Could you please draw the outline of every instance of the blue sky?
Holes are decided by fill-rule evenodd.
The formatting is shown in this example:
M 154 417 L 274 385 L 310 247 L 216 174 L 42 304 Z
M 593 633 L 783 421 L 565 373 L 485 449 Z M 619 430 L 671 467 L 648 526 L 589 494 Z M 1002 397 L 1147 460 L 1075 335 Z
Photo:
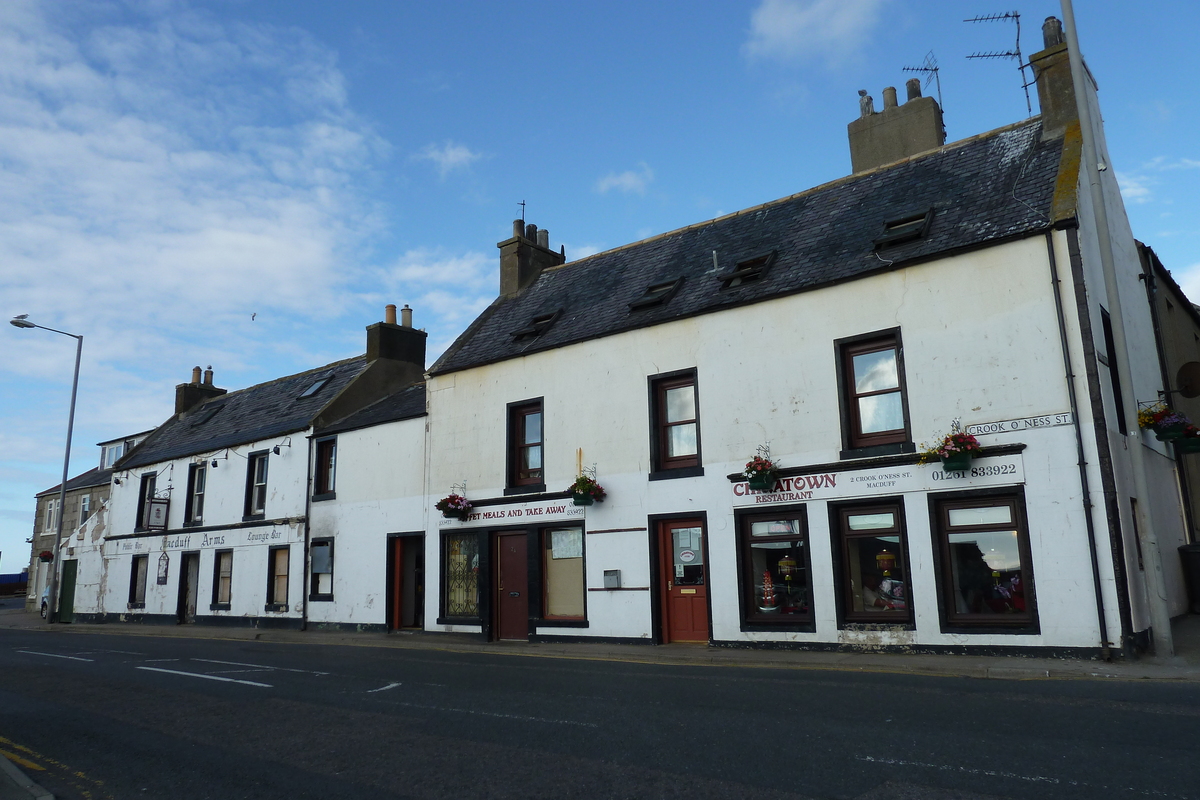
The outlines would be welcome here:
M 1027 110 L 1015 61 L 965 59 L 969 53 L 1012 49 L 1017 29 L 1010 22 L 964 24 L 966 17 L 1012 10 L 989 2 L 907 2 L 880 0 L 764 0 L 717 3 L 437 3 L 220 0 L 40 3 L 4 0 L 0 16 L 0 315 L 27 313 L 34 322 L 86 335 L 71 473 L 78 474 L 99 459 L 95 442 L 155 427 L 172 412 L 174 385 L 189 379 L 192 365 L 214 366 L 217 384 L 233 390 L 363 352 L 365 326 L 381 319 L 384 303 L 410 304 L 430 337 L 430 362 L 496 294 L 499 242 L 521 209 L 574 258 L 794 193 L 849 173 L 846 125 L 858 114 L 857 89 L 866 88 L 880 107 L 883 86 L 902 85 L 931 50 L 939 63 L 948 139 L 955 140 L 1023 119 Z M 1200 3 L 1164 2 L 1141 14 L 1125 3 L 1076 1 L 1082 51 L 1098 81 L 1112 156 L 1136 236 L 1153 247 L 1192 297 L 1200 298 L 1200 228 L 1195 187 L 1200 171 L 1194 32 L 1200 28 Z M 0 573 L 27 564 L 35 494 L 59 481 L 74 349 L 66 337 L 3 326 L 0 343 Z M 1060 6 L 1042 0 L 1021 6 L 1023 53 L 1041 49 L 1040 22 Z

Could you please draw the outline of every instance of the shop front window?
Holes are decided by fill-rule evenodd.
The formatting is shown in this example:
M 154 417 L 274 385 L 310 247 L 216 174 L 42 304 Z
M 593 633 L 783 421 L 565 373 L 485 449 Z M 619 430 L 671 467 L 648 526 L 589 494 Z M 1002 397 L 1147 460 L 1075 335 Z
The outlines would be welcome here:
M 445 595 L 444 600 L 446 617 L 479 617 L 478 579 L 479 565 L 479 542 L 478 535 L 473 533 L 451 534 L 445 537 Z
M 839 577 L 843 619 L 848 622 L 877 622 L 906 623 L 912 620 L 905 537 L 902 527 L 901 508 L 894 506 L 840 509 L 837 533 L 842 564 Z
M 792 624 L 810 621 L 812 617 L 810 571 L 805 516 L 801 511 L 742 517 L 740 524 L 742 552 L 742 582 L 746 622 L 755 623 Z
M 543 531 L 543 544 L 544 617 L 554 619 L 585 619 L 584 538 L 582 528 L 575 527 L 564 529 L 552 529 Z
M 942 501 L 938 505 L 936 522 L 942 563 L 938 578 L 941 584 L 944 615 L 950 625 L 1027 626 L 1033 622 L 1032 592 L 1032 575 L 1029 566 L 1028 545 L 1018 500 L 1011 497 L 986 497 L 963 500 Z

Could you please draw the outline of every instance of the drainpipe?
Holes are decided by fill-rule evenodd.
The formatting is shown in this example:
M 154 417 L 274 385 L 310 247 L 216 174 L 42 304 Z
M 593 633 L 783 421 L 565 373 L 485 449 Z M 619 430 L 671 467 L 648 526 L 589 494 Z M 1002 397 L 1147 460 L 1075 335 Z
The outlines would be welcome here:
M 1173 642 L 1161 555 L 1149 508 L 1150 504 L 1140 428 L 1137 422 L 1137 405 L 1130 368 L 1130 354 L 1116 273 L 1106 205 L 1104 199 L 1086 91 L 1086 75 L 1080 53 L 1071 0 L 1061 0 L 1076 104 L 1081 125 L 1083 166 L 1088 180 L 1110 314 L 1115 320 L 1113 331 L 1117 365 L 1126 417 L 1126 443 L 1130 457 L 1136 495 L 1142 501 L 1137 503 L 1137 532 L 1142 545 L 1147 596 L 1156 655 L 1167 658 L 1174 655 Z
M 1083 437 L 1074 380 L 1074 374 L 1069 349 L 1065 318 L 1060 290 L 1061 283 L 1058 272 L 1052 232 L 1046 232 L 1047 250 L 1059 327 L 1066 381 L 1069 395 L 1069 402 L 1076 439 L 1077 457 L 1085 522 L 1087 531 L 1102 655 L 1105 661 L 1111 661 L 1110 647 L 1099 566 L 1097 545 Z
M 306 449 L 307 457 L 307 469 L 305 502 L 304 533 L 302 583 L 302 618 L 301 631 L 307 631 L 308 623 L 310 574 L 309 576 L 310 562 L 309 554 L 310 548 L 311 502 L 313 483 L 313 470 L 312 435 L 307 438 L 308 445 Z

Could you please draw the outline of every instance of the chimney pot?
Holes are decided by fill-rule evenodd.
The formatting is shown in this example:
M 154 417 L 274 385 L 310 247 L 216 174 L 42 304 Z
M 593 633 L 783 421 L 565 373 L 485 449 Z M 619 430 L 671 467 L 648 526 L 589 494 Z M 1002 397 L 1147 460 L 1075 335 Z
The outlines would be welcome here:
M 197 365 L 193 367 L 192 374 L 191 385 L 199 385 L 201 381 L 201 367 Z
M 541 248 L 549 249 L 549 234 L 547 229 L 539 229 L 537 232 L 537 243 Z
M 385 323 L 390 324 L 396 324 L 396 304 L 387 304 L 385 307 Z
M 204 376 L 203 383 L 206 386 L 213 386 L 213 371 L 211 365 L 209 365 L 204 372 Z
M 875 114 L 872 97 L 868 95 L 865 89 L 858 89 L 860 109 L 860 117 L 865 118 Z
M 922 96 L 920 79 L 913 78 L 906 81 L 907 95 L 907 100 L 910 101 L 921 97 Z
M 227 390 L 218 388 L 212 385 L 212 369 L 210 365 L 205 375 L 204 383 L 201 383 L 201 369 L 198 365 L 192 369 L 191 383 L 178 384 L 175 388 L 175 414 L 184 414 L 204 402 L 225 394 Z
M 523 237 L 524 233 L 524 220 L 518 219 L 513 221 L 513 237 Z
M 1042 28 L 1044 43 L 1044 48 L 1049 48 L 1061 44 L 1065 42 L 1061 21 L 1051 15 L 1045 19 Z
M 537 226 L 531 223 L 526 225 L 525 230 L 524 238 L 532 242 L 536 241 L 537 237 Z
M 412 328 L 412 310 L 406 303 L 401 312 L 401 325 L 406 328 Z
M 886 87 L 883 92 L 884 104 L 884 109 L 896 108 L 898 106 L 897 99 L 897 92 L 895 87 Z

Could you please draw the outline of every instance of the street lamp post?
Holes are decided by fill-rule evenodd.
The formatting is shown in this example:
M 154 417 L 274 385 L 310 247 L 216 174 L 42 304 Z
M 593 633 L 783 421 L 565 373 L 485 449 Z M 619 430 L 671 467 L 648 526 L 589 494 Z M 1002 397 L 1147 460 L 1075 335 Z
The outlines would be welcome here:
M 62 480 L 60 486 L 53 562 L 47 607 L 47 622 L 52 623 L 57 622 L 57 604 L 62 536 L 65 513 L 65 496 L 68 477 L 73 427 L 83 336 L 41 326 L 27 320 L 27 315 L 20 315 L 10 320 L 10 324 L 19 328 L 37 328 L 75 338 L 77 343 L 65 451 L 63 465 Z

